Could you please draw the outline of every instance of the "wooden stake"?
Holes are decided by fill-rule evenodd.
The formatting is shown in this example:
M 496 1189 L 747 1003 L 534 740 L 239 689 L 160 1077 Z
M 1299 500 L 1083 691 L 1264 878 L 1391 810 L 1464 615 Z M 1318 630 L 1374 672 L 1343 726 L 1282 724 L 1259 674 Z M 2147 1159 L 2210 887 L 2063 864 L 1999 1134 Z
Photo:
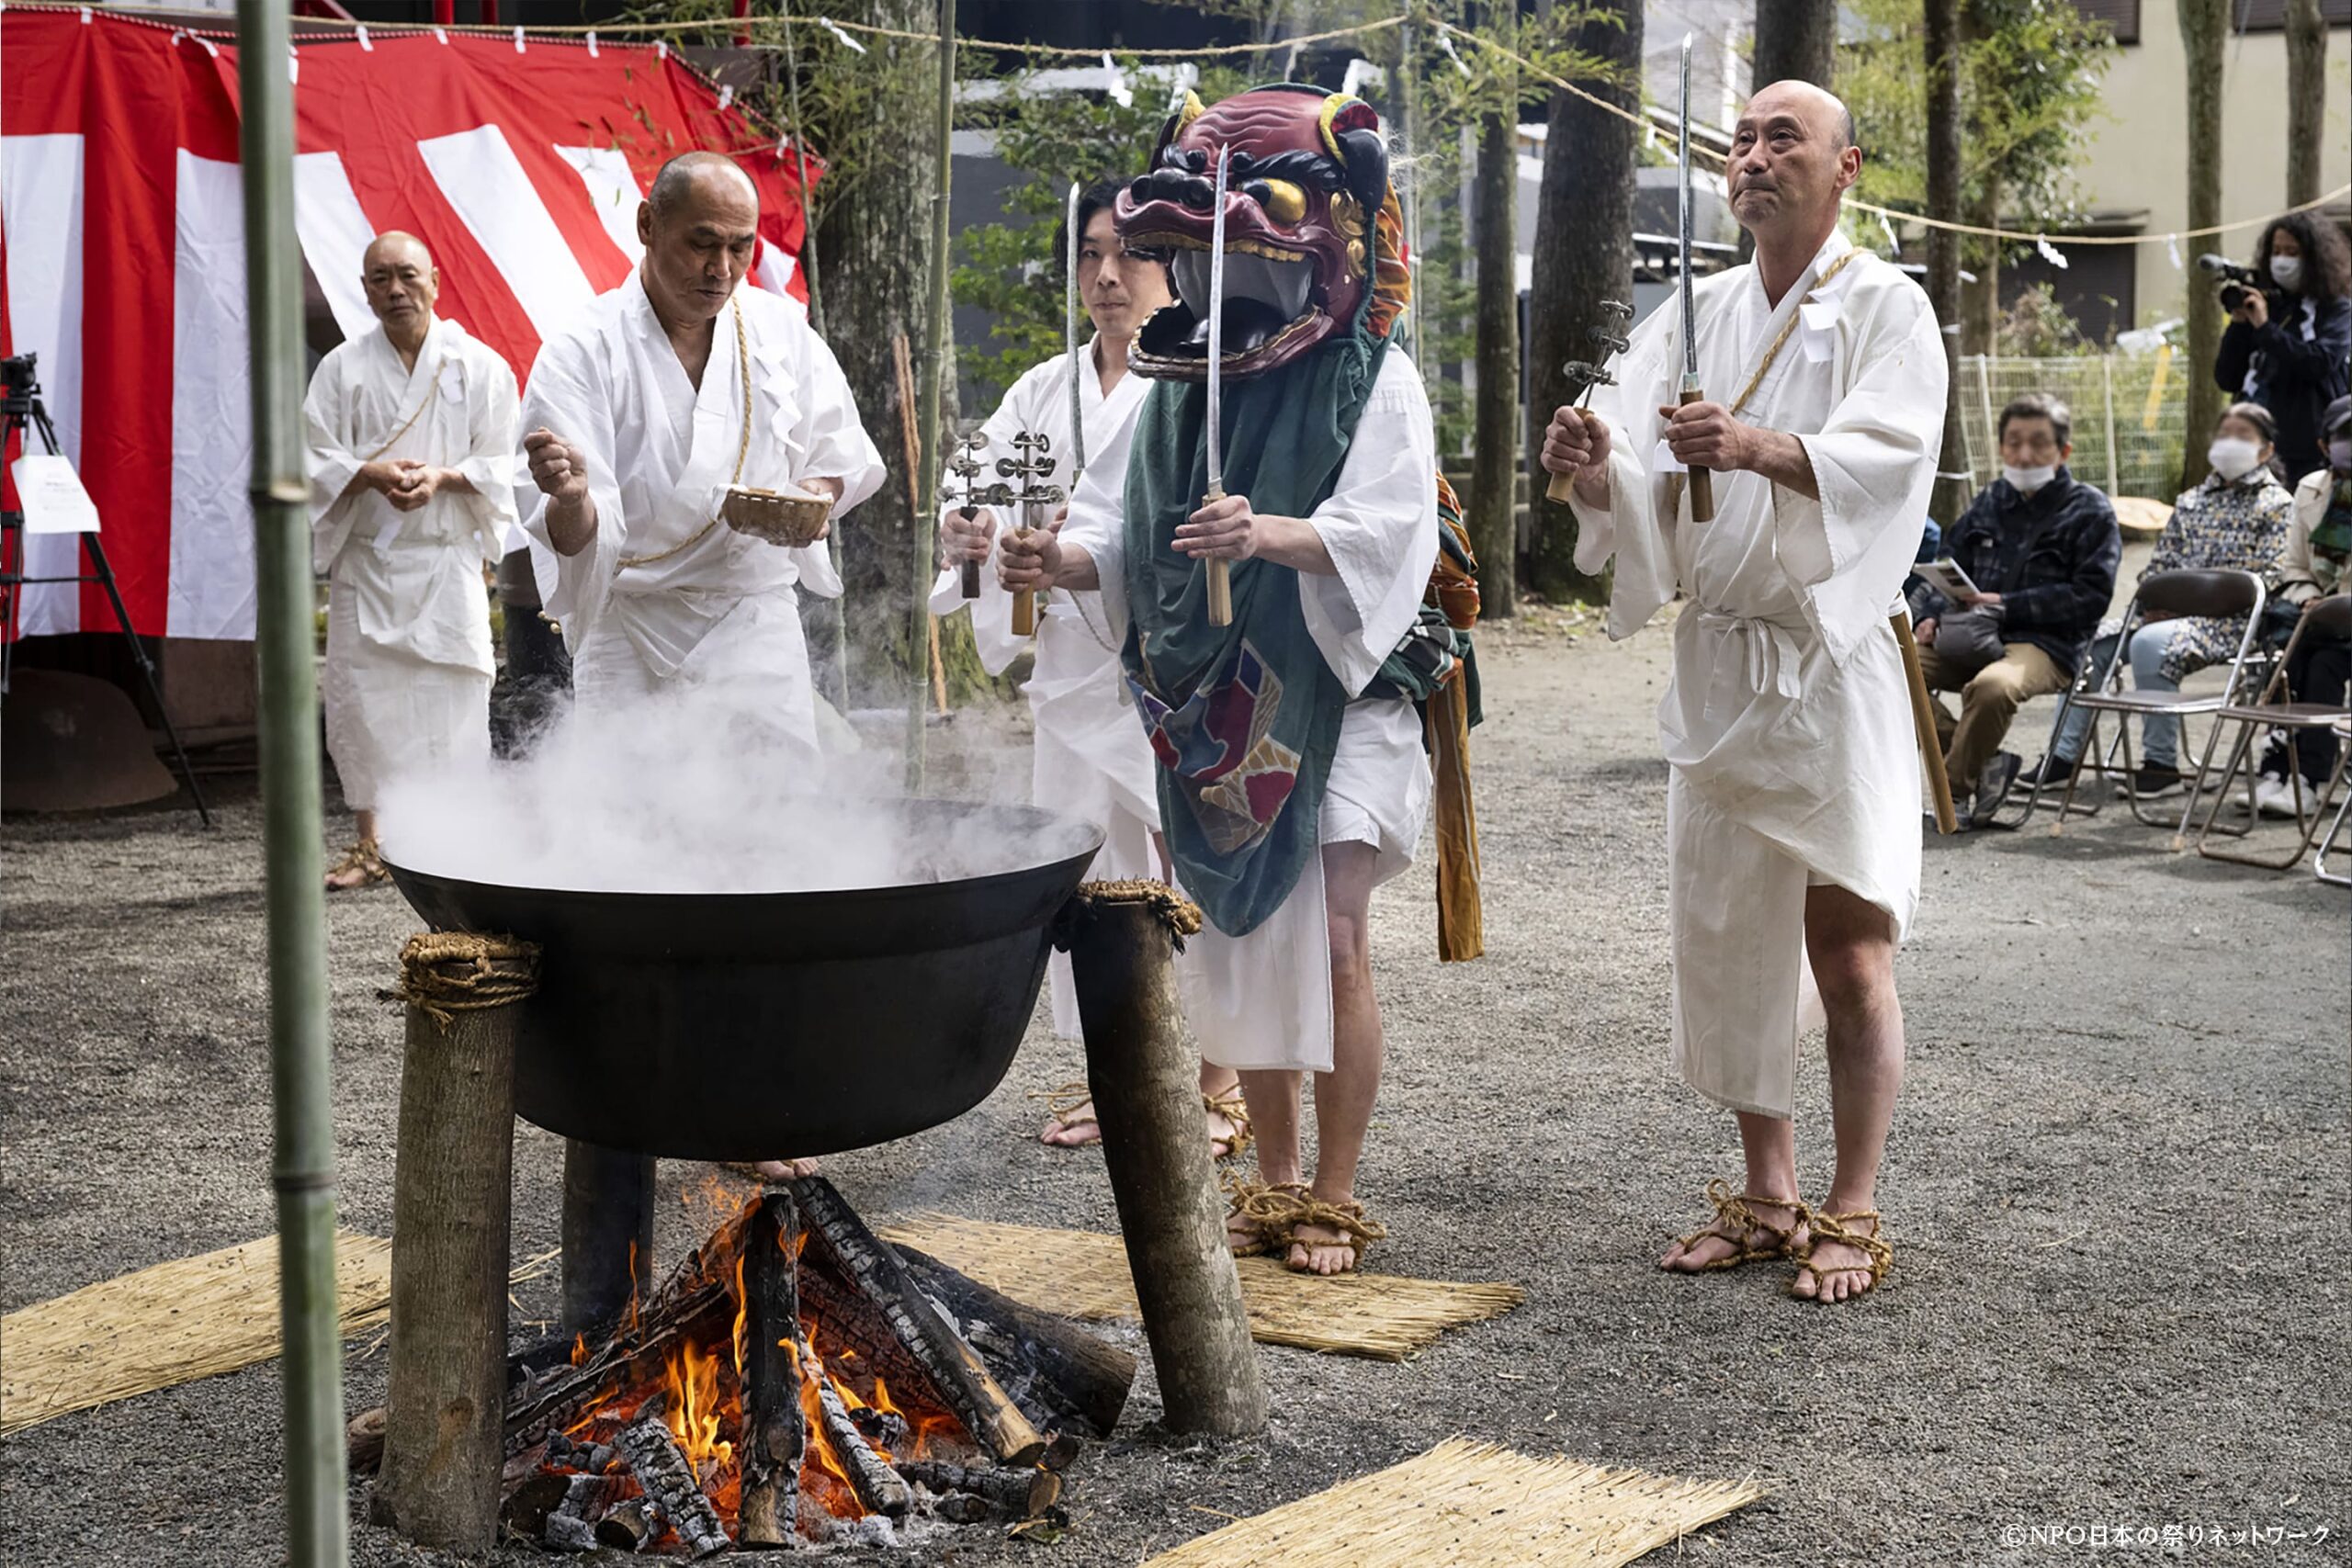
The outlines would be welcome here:
M 1077 907 L 1065 914 L 1093 1099 L 1133 1280 L 1161 1392 L 1165 1424 L 1174 1431 L 1235 1436 L 1259 1431 L 1266 1423 L 1267 1403 L 1236 1269 L 1225 1239 L 1224 1214 L 1202 1118 L 1196 1056 L 1187 1043 L 1174 983 L 1172 934 L 1161 901 L 1080 890 Z
M 494 1542 L 501 1503 L 516 1009 L 512 1003 L 435 1013 L 426 1001 L 410 1001 L 401 1081 L 394 1201 L 389 1393 L 381 1473 L 370 1512 L 412 1541 L 469 1554 L 485 1551 Z M 536 976 L 536 955 L 486 959 L 495 974 L 527 987 Z M 429 966 L 444 980 L 461 987 L 474 967 L 472 961 L 447 959 Z
M 1889 617 L 1902 653 L 1917 739 L 1928 776 L 1939 835 L 1951 835 L 1957 830 L 1956 811 L 1923 670 L 1907 613 L 1898 612 Z
M 610 1325 L 650 1292 L 653 1277 L 654 1158 L 575 1140 L 567 1140 L 561 1221 L 561 1328 L 568 1334 Z

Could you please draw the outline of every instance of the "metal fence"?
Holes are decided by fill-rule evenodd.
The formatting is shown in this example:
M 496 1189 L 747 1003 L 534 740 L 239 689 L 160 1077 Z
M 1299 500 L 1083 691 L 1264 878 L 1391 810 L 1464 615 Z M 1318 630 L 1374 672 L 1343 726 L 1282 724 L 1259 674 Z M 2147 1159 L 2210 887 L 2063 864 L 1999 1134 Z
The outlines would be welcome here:
M 2065 400 L 2072 412 L 2074 453 L 2069 465 L 2076 477 L 2116 496 L 2142 496 L 2170 502 L 2179 490 L 2191 367 L 2178 355 L 2162 352 L 2152 355 L 2114 354 L 2046 358 L 1964 356 L 1959 367 L 1962 422 L 1968 467 L 1978 488 L 1998 477 L 2000 467 L 1996 424 L 2000 409 L 2014 397 L 2034 390 Z

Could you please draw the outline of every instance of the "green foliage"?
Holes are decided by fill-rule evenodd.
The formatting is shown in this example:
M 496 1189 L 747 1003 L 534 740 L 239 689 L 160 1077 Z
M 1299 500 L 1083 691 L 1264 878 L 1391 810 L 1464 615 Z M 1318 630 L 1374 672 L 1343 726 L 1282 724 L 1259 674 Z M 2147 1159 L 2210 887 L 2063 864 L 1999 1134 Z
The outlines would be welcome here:
M 1962 0 L 1961 96 L 1964 206 L 2008 207 L 2030 214 L 2036 225 L 2062 225 L 2079 213 L 2079 193 L 2073 178 L 2100 106 L 2100 83 L 2118 48 L 2107 25 L 2086 19 L 2073 0 Z M 1837 86 L 1857 118 L 1866 155 L 1858 192 L 1861 198 L 1903 210 L 1925 210 L 1927 85 L 1920 0 L 1849 0 L 1846 7 L 1861 24 L 1857 37 L 1840 46 Z
M 2057 299 L 2052 284 L 2037 283 L 2020 291 L 1998 321 L 1997 353 L 2000 357 L 2034 359 L 2101 354 L 2101 346 L 2088 339 L 2076 321 Z

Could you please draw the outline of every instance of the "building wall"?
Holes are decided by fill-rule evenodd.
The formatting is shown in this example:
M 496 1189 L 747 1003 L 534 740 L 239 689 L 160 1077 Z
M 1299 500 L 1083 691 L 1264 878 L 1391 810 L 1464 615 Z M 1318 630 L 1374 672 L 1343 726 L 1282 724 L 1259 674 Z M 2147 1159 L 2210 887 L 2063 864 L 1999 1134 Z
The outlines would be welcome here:
M 2121 46 L 2105 79 L 2106 116 L 2095 123 L 2095 139 L 2078 175 L 2088 206 L 2102 209 L 2145 209 L 2147 233 L 2187 229 L 2187 65 L 2173 0 L 2141 0 L 2138 43 Z M 2267 30 L 2233 36 L 2224 48 L 2222 222 L 2265 217 L 2285 206 L 2286 48 L 2283 33 Z M 2323 146 L 2321 190 L 2330 191 L 2352 179 L 2352 28 L 2333 26 L 2329 32 L 2326 128 Z M 2175 267 L 2164 243 L 2134 246 L 2137 325 L 2179 314 L 2189 278 Z M 2180 246 L 2185 266 L 2202 250 L 2219 250 L 2242 262 L 2249 256 L 2260 230 L 2247 229 Z

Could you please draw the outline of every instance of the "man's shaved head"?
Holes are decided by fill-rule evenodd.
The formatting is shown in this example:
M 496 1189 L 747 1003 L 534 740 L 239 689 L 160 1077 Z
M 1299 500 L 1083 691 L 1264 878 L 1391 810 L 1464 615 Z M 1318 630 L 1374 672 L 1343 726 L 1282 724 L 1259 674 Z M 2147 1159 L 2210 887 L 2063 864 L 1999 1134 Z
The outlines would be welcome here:
M 749 198 L 756 213 L 758 192 L 748 175 L 733 160 L 719 152 L 694 150 L 668 160 L 658 171 L 648 197 L 655 220 L 667 222 L 700 196 L 718 194 L 718 189 L 732 186 L 737 193 Z
M 1818 85 L 1796 78 L 1769 84 L 1755 93 L 1736 121 L 1725 174 L 1727 196 L 1735 217 L 1755 237 L 1759 253 L 1780 250 L 1782 242 L 1808 259 L 1835 227 L 1841 197 L 1860 175 L 1861 159 L 1851 113 L 1841 100 Z
M 434 264 L 428 249 L 420 239 L 404 231 L 389 230 L 372 240 L 363 255 L 363 276 L 379 264 L 396 264 L 402 260 L 413 261 L 423 271 L 432 271 Z
M 1748 106 L 1748 116 L 1768 115 L 1771 109 L 1784 106 L 1795 108 L 1834 140 L 1838 149 L 1859 145 L 1856 126 L 1850 108 L 1838 96 L 1816 85 L 1799 78 L 1788 78 L 1768 85 L 1754 95 Z
M 429 329 L 440 280 L 428 250 L 421 240 L 401 231 L 382 232 L 370 243 L 363 255 L 362 283 L 370 307 L 395 343 L 405 351 L 413 350 Z

